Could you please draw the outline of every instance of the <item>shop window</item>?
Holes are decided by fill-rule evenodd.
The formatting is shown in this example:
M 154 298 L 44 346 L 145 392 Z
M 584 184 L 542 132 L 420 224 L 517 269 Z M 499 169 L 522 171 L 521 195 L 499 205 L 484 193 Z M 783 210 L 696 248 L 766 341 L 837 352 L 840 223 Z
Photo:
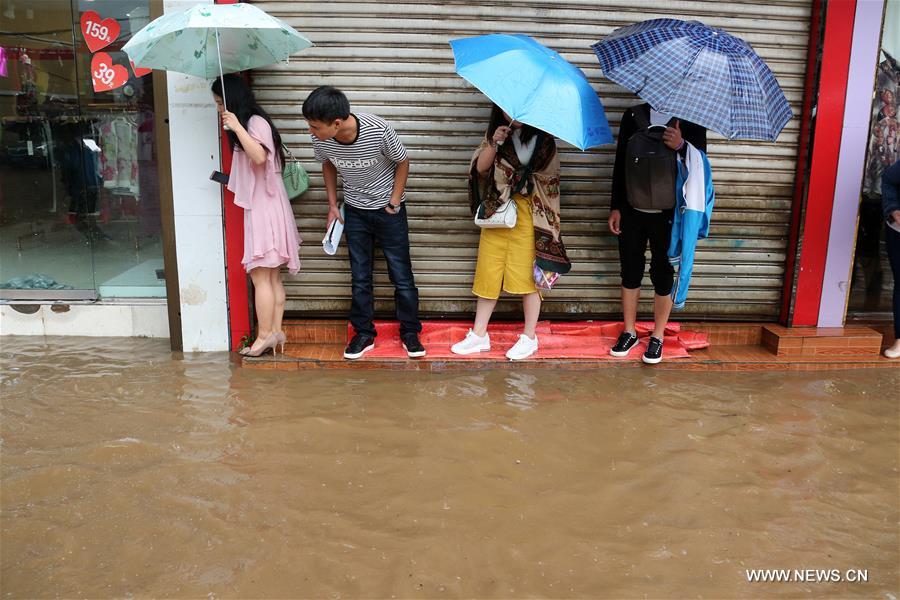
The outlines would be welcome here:
M 852 274 L 848 316 L 857 319 L 890 318 L 892 306 L 892 292 L 894 284 L 885 246 L 885 222 L 881 200 L 881 178 L 884 171 L 900 158 L 900 122 L 898 118 L 900 87 L 900 25 L 900 3 L 890 1 L 887 5 L 870 124 L 870 133 L 864 172 L 855 257 Z
M 0 14 L 0 299 L 165 297 L 160 226 L 161 222 L 154 125 L 154 100 L 152 75 L 134 70 L 120 47 L 150 19 L 149 0 L 4 0 Z

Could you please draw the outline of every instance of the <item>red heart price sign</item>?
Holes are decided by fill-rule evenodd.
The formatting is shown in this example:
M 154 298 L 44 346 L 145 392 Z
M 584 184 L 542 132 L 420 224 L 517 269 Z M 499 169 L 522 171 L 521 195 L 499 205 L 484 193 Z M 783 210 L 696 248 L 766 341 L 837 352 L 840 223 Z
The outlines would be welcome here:
M 80 22 L 83 35 L 87 45 L 91 52 L 95 52 L 109 45 L 118 38 L 120 31 L 120 26 L 117 20 L 112 18 L 102 19 L 99 14 L 94 11 L 87 11 L 82 14 Z
M 137 67 L 133 61 L 130 61 L 130 64 L 135 75 L 135 76 L 139 78 L 143 76 L 152 72 L 152 68 L 147 68 Z
M 128 81 L 129 77 L 128 71 L 124 66 L 118 65 L 114 65 L 111 56 L 104 52 L 99 52 L 93 56 L 91 63 L 91 72 L 94 92 L 100 92 L 109 91 L 122 86 Z

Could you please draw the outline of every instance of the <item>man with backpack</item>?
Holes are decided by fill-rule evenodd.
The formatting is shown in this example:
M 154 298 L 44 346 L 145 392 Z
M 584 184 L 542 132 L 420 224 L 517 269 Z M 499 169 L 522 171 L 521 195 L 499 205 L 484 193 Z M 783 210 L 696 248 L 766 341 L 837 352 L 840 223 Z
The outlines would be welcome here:
M 706 130 L 701 126 L 657 112 L 647 103 L 626 109 L 620 125 L 613 175 L 609 225 L 610 231 L 618 237 L 622 285 L 621 293 L 624 319 L 624 330 L 609 353 L 613 356 L 626 357 L 638 342 L 635 324 L 645 264 L 645 252 L 649 241 L 651 254 L 650 277 L 655 291 L 654 314 L 654 329 L 642 358 L 647 365 L 661 362 L 664 333 L 672 307 L 671 294 L 674 282 L 674 269 L 667 256 L 671 235 L 676 194 L 677 161 L 685 159 L 687 141 L 699 150 L 706 151 Z

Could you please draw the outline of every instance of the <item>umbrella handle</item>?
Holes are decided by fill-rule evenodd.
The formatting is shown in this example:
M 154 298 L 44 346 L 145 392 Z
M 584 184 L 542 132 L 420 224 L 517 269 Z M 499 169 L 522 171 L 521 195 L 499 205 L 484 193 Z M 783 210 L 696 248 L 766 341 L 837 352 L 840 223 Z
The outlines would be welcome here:
M 217 26 L 215 29 L 216 45 L 217 55 L 220 73 L 220 80 L 222 87 L 222 98 L 224 110 L 227 111 L 227 101 L 226 97 L 224 80 L 224 76 L 221 58 L 219 42 L 219 34 Z M 228 126 L 223 124 L 223 130 L 229 131 L 230 129 Z
M 496 143 L 497 147 L 498 147 L 502 146 L 505 142 L 505 140 L 501 140 Z M 515 120 L 508 122 L 506 126 L 509 127 L 510 127 L 512 123 Z

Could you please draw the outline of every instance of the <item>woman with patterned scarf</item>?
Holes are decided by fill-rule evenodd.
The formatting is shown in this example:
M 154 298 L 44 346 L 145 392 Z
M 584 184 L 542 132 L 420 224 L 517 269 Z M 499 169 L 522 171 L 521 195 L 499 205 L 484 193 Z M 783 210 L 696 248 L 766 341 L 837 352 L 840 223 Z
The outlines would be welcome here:
M 559 160 L 555 141 L 552 135 L 513 120 L 495 104 L 485 138 L 476 151 L 470 164 L 469 181 L 469 199 L 473 214 L 488 218 L 506 201 L 512 199 L 516 206 L 517 218 L 515 228 L 482 228 L 472 293 L 478 297 L 474 326 L 463 340 L 451 346 L 452 353 L 464 355 L 491 350 L 487 327 L 502 289 L 508 293 L 523 296 L 524 331 L 505 355 L 512 360 L 521 360 L 533 355 L 538 349 L 536 326 L 540 312 L 541 298 L 535 282 L 535 274 L 543 276 L 545 272 L 563 274 L 571 268 L 560 234 L 559 203 Z

